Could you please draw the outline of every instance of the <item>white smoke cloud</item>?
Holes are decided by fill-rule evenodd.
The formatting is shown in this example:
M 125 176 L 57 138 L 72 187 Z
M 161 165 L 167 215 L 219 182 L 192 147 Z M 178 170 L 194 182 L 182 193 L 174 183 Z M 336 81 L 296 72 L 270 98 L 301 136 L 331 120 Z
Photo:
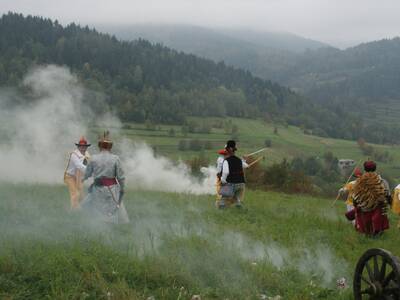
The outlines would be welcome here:
M 212 167 L 206 168 L 202 168 L 202 172 L 205 176 L 200 180 L 190 175 L 190 170 L 187 165 L 181 162 L 175 163 L 164 157 L 155 155 L 152 149 L 147 145 L 143 143 L 137 143 L 133 144 L 126 141 L 123 147 L 126 169 L 127 179 L 130 185 L 140 189 L 173 192 L 178 192 L 198 194 L 211 194 L 215 193 L 215 179 L 216 169 Z
M 0 173 L 0 181 L 19 182 L 23 181 L 52 183 L 62 181 L 65 157 L 71 144 L 79 138 L 81 134 L 86 134 L 86 129 L 82 121 L 81 108 L 82 90 L 75 77 L 71 75 L 68 69 L 50 65 L 33 69 L 24 79 L 23 84 L 32 91 L 33 101 L 26 101 L 23 106 L 9 108 L 9 100 L 3 93 L 0 97 L 1 109 L 0 116 L 13 116 L 7 119 L 7 123 L 2 125 L 2 130 L 9 137 L 1 141 L 0 148 L 0 163 L 2 167 Z
M 36 68 L 29 72 L 22 83 L 31 91 L 33 100 L 29 101 L 25 99 L 22 106 L 10 108 L 10 94 L 0 93 L 0 116 L 3 121 L 2 133 L 9 137 L 3 139 L 0 143 L 0 181 L 42 183 L 61 183 L 69 152 L 74 149 L 73 143 L 77 141 L 81 135 L 87 135 L 88 131 L 87 124 L 91 123 L 106 129 L 110 129 L 112 136 L 117 137 L 122 124 L 116 116 L 109 112 L 96 118 L 91 111 L 82 101 L 84 90 L 74 75 L 66 68 L 53 65 Z M 188 167 L 183 162 L 175 163 L 162 156 L 156 156 L 151 148 L 143 143 L 132 143 L 125 139 L 120 148 L 127 176 L 127 188 L 137 188 L 162 191 L 201 194 L 213 194 L 215 187 L 215 168 L 203 168 L 204 179 L 200 180 L 192 176 Z

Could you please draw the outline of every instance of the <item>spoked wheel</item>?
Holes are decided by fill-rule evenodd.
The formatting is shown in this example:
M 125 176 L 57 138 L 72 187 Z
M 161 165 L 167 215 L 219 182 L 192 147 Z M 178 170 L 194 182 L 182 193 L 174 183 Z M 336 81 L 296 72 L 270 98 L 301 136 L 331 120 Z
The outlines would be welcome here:
M 353 285 L 354 299 L 357 300 L 369 299 L 376 300 L 400 300 L 400 264 L 398 258 L 392 255 L 390 252 L 383 249 L 369 249 L 362 255 L 357 264 L 354 276 Z

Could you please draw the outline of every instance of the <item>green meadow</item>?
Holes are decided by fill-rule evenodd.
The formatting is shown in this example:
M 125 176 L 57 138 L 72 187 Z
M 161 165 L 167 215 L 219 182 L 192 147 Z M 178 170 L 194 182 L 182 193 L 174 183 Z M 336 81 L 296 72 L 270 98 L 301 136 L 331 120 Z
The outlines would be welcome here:
M 225 128 L 216 128 L 212 126 L 222 120 L 214 118 L 191 118 L 190 120 L 200 124 L 208 124 L 211 128 L 210 133 L 182 133 L 182 126 L 155 125 L 150 129 L 145 124 L 124 124 L 121 135 L 135 141 L 143 141 L 151 145 L 156 152 L 176 160 L 188 160 L 201 155 L 214 164 L 216 157 L 216 150 L 222 148 L 227 140 L 233 137 L 238 141 L 239 155 L 244 155 L 265 147 L 265 141 L 269 140 L 271 145 L 264 153 L 265 159 L 263 163 L 270 164 L 281 161 L 285 158 L 289 160 L 296 156 L 306 157 L 313 156 L 322 158 L 324 153 L 330 151 L 339 159 L 352 159 L 359 162 L 370 158 L 364 155 L 355 141 L 327 138 L 306 134 L 299 127 L 278 125 L 257 120 L 233 118 L 226 118 L 221 121 L 237 126 L 237 132 L 233 134 Z M 389 162 L 378 162 L 378 170 L 396 180 L 400 180 L 400 147 L 392 145 L 378 145 L 370 144 L 378 151 L 387 151 L 394 159 Z M 183 140 L 189 141 L 193 139 L 208 143 L 213 147 L 196 151 L 187 150 L 183 151 L 179 149 L 179 142 Z M 93 131 L 93 136 L 101 130 L 96 127 Z M 171 137 L 171 128 L 175 133 Z
M 244 209 L 229 208 L 223 211 L 214 208 L 214 196 L 197 196 L 181 194 L 127 190 L 125 202 L 132 223 L 124 225 L 110 225 L 96 222 L 82 212 L 72 212 L 68 210 L 68 195 L 63 185 L 23 185 L 1 184 L 0 189 L 2 197 L 0 204 L 0 299 L 190 299 L 194 295 L 200 295 L 202 299 L 266 299 L 280 295 L 284 299 L 352 299 L 351 283 L 356 262 L 364 251 L 373 247 L 382 247 L 399 255 L 400 233 L 394 226 L 378 239 L 370 239 L 356 233 L 343 216 L 345 205 L 341 202 L 331 209 L 331 202 L 325 199 L 269 192 L 247 191 Z M 338 289 L 335 281 L 343 276 L 349 285 L 348 289 Z M 391 216 L 392 225 L 397 220 L 395 216 Z
M 348 299 L 352 299 L 352 276 L 358 259 L 368 248 L 381 247 L 399 255 L 400 232 L 394 227 L 398 217 L 390 214 L 392 228 L 378 239 L 371 239 L 357 233 L 344 218 L 345 204 L 339 200 L 333 209 L 331 199 L 254 190 L 247 190 L 243 209 L 230 208 L 222 211 L 214 207 L 215 196 L 139 191 L 129 187 L 124 200 L 132 222 L 124 225 L 112 225 L 97 222 L 83 212 L 70 211 L 67 191 L 64 185 L 26 184 L 12 184 L 0 183 L 0 299 L 172 299 L 176 300 L 191 299 L 193 295 L 200 295 L 202 299 L 280 299 Z M 266 139 L 271 144 L 264 153 L 267 165 L 297 156 L 311 156 L 322 157 L 325 152 L 330 151 L 339 158 L 366 159 L 356 142 L 323 138 L 305 134 L 301 129 L 289 126 L 277 126 L 257 120 L 233 119 L 223 120 L 225 127 L 216 119 L 194 119 L 198 124 L 207 123 L 211 129 L 208 133 L 196 133 L 184 131 L 181 126 L 133 124 L 124 124 L 122 129 L 113 128 L 116 152 L 123 137 L 136 142 L 146 142 L 159 154 L 174 160 L 187 161 L 200 156 L 214 164 L 216 153 L 232 136 L 239 141 L 238 146 L 240 155 L 265 147 Z M 390 152 L 394 159 L 391 163 L 378 163 L 379 170 L 397 179 L 400 159 L 397 146 L 372 145 L 377 149 Z M 209 146 L 201 150 L 180 149 L 181 140 L 198 140 Z M 93 127 L 89 137 L 92 142 L 103 129 Z M 345 277 L 347 288 L 339 289 L 335 281 Z

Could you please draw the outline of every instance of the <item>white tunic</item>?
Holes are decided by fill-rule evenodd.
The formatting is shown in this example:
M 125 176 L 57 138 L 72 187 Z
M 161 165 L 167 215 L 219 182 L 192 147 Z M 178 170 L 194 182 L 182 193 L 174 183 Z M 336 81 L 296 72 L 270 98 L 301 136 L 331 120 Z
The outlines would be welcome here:
M 77 149 L 70 153 L 70 156 L 68 164 L 66 170 L 66 174 L 72 176 L 76 176 L 76 174 L 77 170 L 82 171 L 80 172 L 84 173 L 86 169 L 86 167 L 83 163 L 85 158 L 85 156 Z

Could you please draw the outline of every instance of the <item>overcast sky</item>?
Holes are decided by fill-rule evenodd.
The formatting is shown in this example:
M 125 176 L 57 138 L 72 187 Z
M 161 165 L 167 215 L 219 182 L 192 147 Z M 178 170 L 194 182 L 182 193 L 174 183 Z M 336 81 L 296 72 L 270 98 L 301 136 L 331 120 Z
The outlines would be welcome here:
M 306 37 L 329 43 L 334 46 L 341 47 L 351 46 L 362 42 L 391 37 L 400 36 L 400 0 L 67 0 L 0 0 L 0 13 L 11 11 L 48 17 L 57 19 L 63 24 L 74 22 L 82 25 L 102 23 L 119 24 L 128 24 L 148 22 L 157 23 L 183 23 L 211 27 L 241 27 L 262 30 L 291 32 Z

